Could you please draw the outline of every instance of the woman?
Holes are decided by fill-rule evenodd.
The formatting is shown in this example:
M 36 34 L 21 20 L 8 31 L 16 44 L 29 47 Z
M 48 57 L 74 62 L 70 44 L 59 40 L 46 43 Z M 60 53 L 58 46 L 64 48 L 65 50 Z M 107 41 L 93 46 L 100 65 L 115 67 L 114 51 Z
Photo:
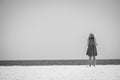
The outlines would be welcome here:
M 97 52 L 96 45 L 97 47 L 96 41 L 94 35 L 95 34 L 90 33 L 89 36 L 88 41 L 88 45 L 87 54 L 89 57 L 89 66 L 91 66 L 93 62 L 93 66 L 95 66 L 96 62 L 95 56 L 97 56 Z M 93 61 L 92 59 L 93 57 Z

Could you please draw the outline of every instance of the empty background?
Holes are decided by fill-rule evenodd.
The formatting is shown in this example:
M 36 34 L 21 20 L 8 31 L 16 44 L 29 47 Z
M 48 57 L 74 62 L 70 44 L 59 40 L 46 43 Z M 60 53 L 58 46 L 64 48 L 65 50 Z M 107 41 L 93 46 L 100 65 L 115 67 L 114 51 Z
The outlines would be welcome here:
M 89 33 L 94 33 L 98 44 L 97 48 L 98 52 L 98 54 L 97 58 L 100 59 L 120 59 L 120 5 L 120 1 L 118 0 L 0 0 L 0 60 L 31 60 L 52 59 L 87 59 L 86 53 L 87 47 L 87 40 Z

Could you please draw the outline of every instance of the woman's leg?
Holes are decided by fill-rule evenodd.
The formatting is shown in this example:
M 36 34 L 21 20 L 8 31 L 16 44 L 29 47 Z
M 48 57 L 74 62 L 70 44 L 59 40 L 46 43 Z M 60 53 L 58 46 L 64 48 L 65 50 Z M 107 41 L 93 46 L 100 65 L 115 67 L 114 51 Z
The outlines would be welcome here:
M 89 56 L 89 64 L 90 68 L 92 63 L 91 62 L 91 56 Z
M 94 55 L 93 57 L 93 66 L 97 65 L 96 64 L 96 59 Z

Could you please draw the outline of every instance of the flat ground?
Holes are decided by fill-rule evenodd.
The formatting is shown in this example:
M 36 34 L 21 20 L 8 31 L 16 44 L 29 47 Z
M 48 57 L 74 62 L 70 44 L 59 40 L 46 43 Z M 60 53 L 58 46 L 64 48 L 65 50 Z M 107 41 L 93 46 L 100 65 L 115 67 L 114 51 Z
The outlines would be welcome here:
M 56 65 L 52 66 L 0 66 L 0 80 L 120 80 L 120 65 L 98 65 L 95 67 L 90 67 L 87 65 L 64 65 L 66 66 L 62 65 Z

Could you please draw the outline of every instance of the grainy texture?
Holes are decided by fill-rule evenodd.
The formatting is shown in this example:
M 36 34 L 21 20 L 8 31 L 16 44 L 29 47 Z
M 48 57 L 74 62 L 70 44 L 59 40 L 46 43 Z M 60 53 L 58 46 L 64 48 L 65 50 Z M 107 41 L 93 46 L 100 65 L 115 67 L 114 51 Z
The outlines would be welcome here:
M 0 80 L 120 80 L 120 65 L 98 65 L 95 67 L 90 67 L 86 65 L 77 65 L 79 66 L 73 65 L 74 66 L 70 65 L 62 66 L 55 65 L 57 66 L 0 66 Z

